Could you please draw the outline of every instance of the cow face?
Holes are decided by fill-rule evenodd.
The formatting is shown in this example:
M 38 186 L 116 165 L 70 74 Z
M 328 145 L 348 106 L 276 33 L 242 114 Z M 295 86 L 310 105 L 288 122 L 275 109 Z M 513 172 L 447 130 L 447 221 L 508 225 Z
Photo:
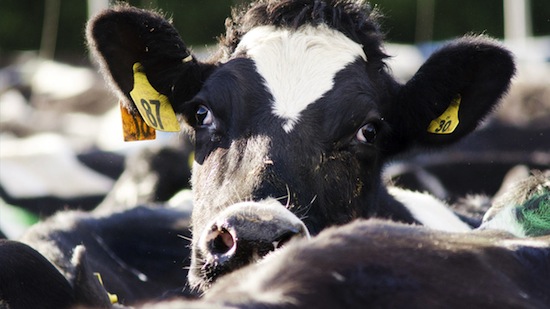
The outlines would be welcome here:
M 183 117 L 183 125 L 194 137 L 196 149 L 192 180 L 195 207 L 193 213 L 193 254 L 190 275 L 190 284 L 203 288 L 220 276 L 255 260 L 292 239 L 308 236 L 328 226 L 346 223 L 356 218 L 378 216 L 406 222 L 415 222 L 415 218 L 399 203 L 388 195 L 380 180 L 380 170 L 387 159 L 414 146 L 434 147 L 454 142 L 474 129 L 507 89 L 514 70 L 514 64 L 508 52 L 486 38 L 470 37 L 452 43 L 430 57 L 411 81 L 400 86 L 385 69 L 379 31 L 366 6 L 346 1 L 330 1 L 318 6 L 316 1 L 262 1 L 240 16 L 236 16 L 221 47 L 221 57 L 212 63 L 199 63 L 189 52 L 173 27 L 161 15 L 124 6 L 108 10 L 92 20 L 88 26 L 88 40 L 106 75 L 130 111 L 136 110 L 129 94 L 133 86 L 132 66 L 139 61 L 153 88 L 168 97 L 175 111 Z
M 380 105 L 388 102 L 388 97 L 373 87 L 373 79 L 387 88 L 391 85 L 380 76 L 369 76 L 365 54 L 360 46 L 340 33 L 323 26 L 306 26 L 295 31 L 281 30 L 270 27 L 258 27 L 244 36 L 234 55 L 211 75 L 198 94 L 179 108 L 193 129 L 196 142 L 195 164 L 192 181 L 196 196 L 194 226 L 203 226 L 220 211 L 219 207 L 225 207 L 239 201 L 260 201 L 267 198 L 280 199 L 293 212 L 303 217 L 307 225 L 314 233 L 328 225 L 345 222 L 366 215 L 370 208 L 362 206 L 367 200 L 374 202 L 372 194 L 378 184 L 382 141 L 387 127 L 382 118 Z

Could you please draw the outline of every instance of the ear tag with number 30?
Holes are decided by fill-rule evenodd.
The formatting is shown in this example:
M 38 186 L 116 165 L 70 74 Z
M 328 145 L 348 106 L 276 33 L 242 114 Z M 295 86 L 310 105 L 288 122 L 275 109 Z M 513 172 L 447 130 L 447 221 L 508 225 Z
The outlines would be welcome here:
M 461 96 L 457 95 L 453 100 L 445 111 L 436 119 L 432 120 L 427 130 L 428 132 L 436 134 L 449 134 L 453 133 L 459 124 L 459 120 L 458 116 L 459 106 L 461 102 Z
M 155 90 L 149 82 L 146 75 L 143 71 L 143 66 L 139 63 L 135 63 L 133 66 L 134 78 L 134 86 L 130 94 L 139 112 L 146 123 L 151 127 L 161 131 L 178 132 L 180 131 L 180 126 L 173 109 L 167 97 Z

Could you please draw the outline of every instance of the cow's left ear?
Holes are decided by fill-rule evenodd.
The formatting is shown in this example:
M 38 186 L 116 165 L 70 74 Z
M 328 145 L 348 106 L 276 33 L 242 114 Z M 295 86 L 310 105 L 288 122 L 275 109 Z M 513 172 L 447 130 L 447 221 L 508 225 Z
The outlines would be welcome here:
M 471 132 L 496 105 L 508 89 L 515 72 L 515 66 L 512 54 L 490 38 L 481 36 L 465 37 L 452 42 L 431 55 L 409 82 L 402 86 L 393 103 L 383 114 L 392 127 L 392 137 L 386 148 L 389 153 L 397 152 L 412 145 L 431 146 L 445 145 L 456 141 Z

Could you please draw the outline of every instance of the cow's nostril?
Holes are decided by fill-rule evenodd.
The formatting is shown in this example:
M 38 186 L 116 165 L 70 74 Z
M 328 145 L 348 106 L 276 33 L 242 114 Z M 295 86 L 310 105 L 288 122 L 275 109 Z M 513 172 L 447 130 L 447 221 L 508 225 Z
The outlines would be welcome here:
M 212 254 L 225 254 L 233 248 L 235 241 L 232 235 L 228 230 L 224 228 L 218 229 L 217 228 L 212 232 L 217 234 L 209 241 L 209 249 Z

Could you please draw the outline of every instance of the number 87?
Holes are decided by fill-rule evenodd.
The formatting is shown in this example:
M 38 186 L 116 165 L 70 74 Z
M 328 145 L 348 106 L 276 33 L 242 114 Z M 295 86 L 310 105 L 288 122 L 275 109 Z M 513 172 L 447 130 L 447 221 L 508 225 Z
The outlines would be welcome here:
M 164 129 L 160 115 L 160 101 L 156 100 L 152 100 L 148 101 L 144 99 L 141 99 L 141 103 L 146 113 L 148 119 L 153 127 L 157 127 L 157 124 L 160 129 Z M 151 109 L 151 104 L 155 106 L 155 113 L 154 115 Z

